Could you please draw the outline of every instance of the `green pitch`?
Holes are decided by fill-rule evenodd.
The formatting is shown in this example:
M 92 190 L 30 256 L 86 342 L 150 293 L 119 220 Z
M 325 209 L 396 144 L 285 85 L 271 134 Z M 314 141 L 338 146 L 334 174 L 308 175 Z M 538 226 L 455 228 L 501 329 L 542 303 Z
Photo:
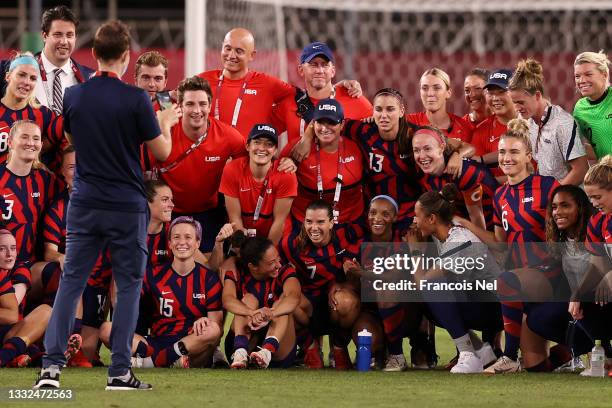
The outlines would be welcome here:
M 35 369 L 0 369 L 0 407 L 64 406 L 69 408 L 86 407 L 145 407 L 149 408 L 192 407 L 243 407 L 247 408 L 266 407 L 348 407 L 365 406 L 373 408 L 395 406 L 431 407 L 444 406 L 450 408 L 463 406 L 470 407 L 486 405 L 492 407 L 612 407 L 612 379 L 582 378 L 574 374 L 522 374 L 492 377 L 481 375 L 459 376 L 441 370 L 429 371 L 411 371 L 400 373 L 368 372 L 336 372 L 330 369 L 311 371 L 303 369 L 255 371 L 251 370 L 237 372 L 226 370 L 136 369 L 139 378 L 155 385 L 153 391 L 104 392 L 106 369 L 65 369 L 62 376 L 62 386 L 73 390 L 75 397 L 70 402 L 45 404 L 33 401 L 14 403 L 7 402 L 8 388 L 30 388 L 36 376 Z M 454 356 L 454 348 L 445 331 L 437 330 L 438 352 L 442 365 Z

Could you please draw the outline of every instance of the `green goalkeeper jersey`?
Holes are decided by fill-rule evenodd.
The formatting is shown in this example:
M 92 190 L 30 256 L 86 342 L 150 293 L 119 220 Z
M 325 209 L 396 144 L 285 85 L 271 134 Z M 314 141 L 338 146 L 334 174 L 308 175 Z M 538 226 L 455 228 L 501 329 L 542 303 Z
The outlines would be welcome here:
M 609 87 L 601 98 L 595 101 L 592 101 L 585 97 L 580 99 L 576 104 L 574 109 L 573 114 L 581 129 L 582 133 L 591 144 L 598 159 L 604 156 L 612 153 L 612 87 Z

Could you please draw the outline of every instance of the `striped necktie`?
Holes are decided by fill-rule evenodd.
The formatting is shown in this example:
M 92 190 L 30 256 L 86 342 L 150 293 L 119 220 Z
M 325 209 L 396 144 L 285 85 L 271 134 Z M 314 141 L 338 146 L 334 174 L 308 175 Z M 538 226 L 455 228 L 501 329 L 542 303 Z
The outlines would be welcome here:
M 63 97 L 62 93 L 61 76 L 62 70 L 57 67 L 54 71 L 53 90 L 53 109 L 58 115 L 62 113 L 63 102 L 62 97 Z

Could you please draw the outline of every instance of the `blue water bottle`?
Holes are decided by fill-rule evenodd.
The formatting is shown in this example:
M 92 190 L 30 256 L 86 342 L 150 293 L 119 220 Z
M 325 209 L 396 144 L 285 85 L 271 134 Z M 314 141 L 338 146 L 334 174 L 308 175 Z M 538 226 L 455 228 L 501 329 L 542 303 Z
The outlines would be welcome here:
M 357 371 L 369 371 L 371 362 L 371 358 L 372 334 L 365 327 L 362 331 L 358 332 L 358 339 L 357 362 Z

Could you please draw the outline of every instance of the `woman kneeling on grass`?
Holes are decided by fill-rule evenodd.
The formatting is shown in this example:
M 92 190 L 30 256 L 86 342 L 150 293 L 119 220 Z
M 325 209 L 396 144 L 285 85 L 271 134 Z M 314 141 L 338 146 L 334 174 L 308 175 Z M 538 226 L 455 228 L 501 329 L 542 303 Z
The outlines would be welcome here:
M 235 315 L 232 325 L 235 336 L 231 369 L 245 369 L 249 362 L 260 368 L 287 368 L 293 365 L 296 349 L 295 325 L 292 314 L 300 302 L 301 290 L 294 267 L 290 265 L 282 266 L 278 252 L 270 240 L 263 237 L 254 237 L 247 240 L 241 247 L 239 256 L 236 261 L 236 270 L 226 270 L 223 293 L 223 304 L 225 309 Z M 256 345 L 261 345 L 258 351 L 248 351 Z

